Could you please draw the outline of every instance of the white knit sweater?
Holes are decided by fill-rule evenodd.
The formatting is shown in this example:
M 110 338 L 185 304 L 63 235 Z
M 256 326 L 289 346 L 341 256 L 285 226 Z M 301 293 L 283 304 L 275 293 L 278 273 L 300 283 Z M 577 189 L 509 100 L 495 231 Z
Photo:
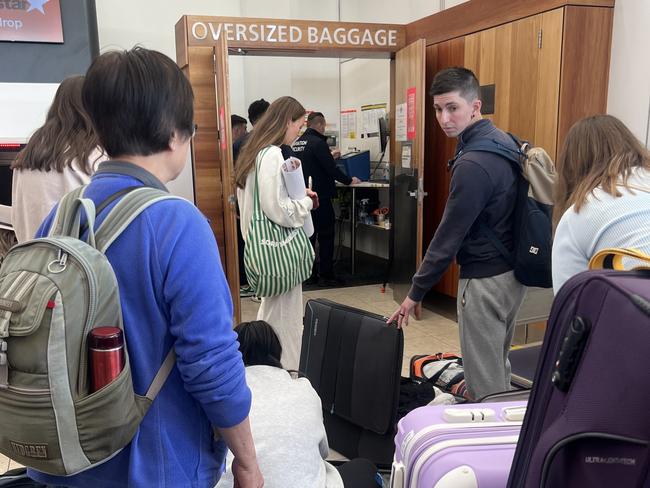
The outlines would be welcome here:
M 284 159 L 280 148 L 272 145 L 260 161 L 259 168 L 258 182 L 259 186 L 258 191 L 262 212 L 273 222 L 284 227 L 294 228 L 303 226 L 306 220 L 311 218 L 312 200 L 308 196 L 298 200 L 292 200 L 289 196 L 282 175 L 282 166 Z M 246 241 L 253 212 L 254 203 L 255 171 L 254 168 L 247 177 L 245 189 L 237 188 L 237 195 L 241 216 L 240 224 L 243 237 Z
M 329 453 L 327 438 L 323 422 L 321 401 L 307 378 L 292 379 L 289 373 L 279 368 L 267 366 L 251 366 L 246 368 L 246 379 L 252 393 L 252 404 L 249 418 L 259 465 L 265 480 L 264 488 L 343 488 L 343 482 L 337 470 L 325 460 Z M 234 482 L 231 469 L 233 457 L 229 451 L 226 462 L 227 469 L 215 488 L 231 488 Z
M 628 180 L 629 190 L 622 186 L 618 187 L 623 195 L 615 198 L 598 187 L 589 195 L 586 202 L 577 214 L 572 205 L 563 215 L 556 230 L 552 254 L 553 287 L 555 294 L 569 278 L 582 271 L 587 270 L 589 260 L 597 251 L 607 248 L 632 248 L 650 254 L 650 171 L 638 168 L 634 170 Z

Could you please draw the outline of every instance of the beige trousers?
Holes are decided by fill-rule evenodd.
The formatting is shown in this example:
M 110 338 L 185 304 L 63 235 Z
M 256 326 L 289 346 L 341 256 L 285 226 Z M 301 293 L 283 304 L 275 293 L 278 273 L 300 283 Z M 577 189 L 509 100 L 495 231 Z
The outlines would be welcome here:
M 281 361 L 285 370 L 298 370 L 301 346 L 303 326 L 303 309 L 302 286 L 301 284 L 281 295 L 268 298 L 263 298 L 256 319 L 266 321 L 271 325 L 278 336 L 282 347 L 282 356 Z

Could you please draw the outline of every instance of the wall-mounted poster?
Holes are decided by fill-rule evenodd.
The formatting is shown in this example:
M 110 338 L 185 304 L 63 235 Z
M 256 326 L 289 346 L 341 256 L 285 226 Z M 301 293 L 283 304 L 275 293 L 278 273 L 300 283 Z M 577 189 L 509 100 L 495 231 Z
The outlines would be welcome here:
M 40 42 L 45 43 L 63 43 L 63 35 L 60 0 L 0 0 L 0 41 Z
M 358 110 L 354 109 L 341 110 L 341 137 L 345 138 L 354 139 L 356 138 L 357 130 L 357 111 Z
M 407 139 L 412 140 L 416 137 L 416 87 L 410 87 L 407 91 Z

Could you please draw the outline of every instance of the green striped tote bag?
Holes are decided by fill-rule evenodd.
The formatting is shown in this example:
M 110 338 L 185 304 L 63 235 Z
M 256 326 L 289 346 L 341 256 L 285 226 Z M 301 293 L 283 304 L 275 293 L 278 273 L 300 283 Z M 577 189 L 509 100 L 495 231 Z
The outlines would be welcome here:
M 249 285 L 253 288 L 258 297 L 271 297 L 281 295 L 304 281 L 310 276 L 314 259 L 314 250 L 302 227 L 296 228 L 287 228 L 272 222 L 264 213 L 261 208 L 258 190 L 258 172 L 260 161 L 269 148 L 268 147 L 259 152 L 256 159 L 253 215 L 249 226 L 244 255 L 245 270 Z

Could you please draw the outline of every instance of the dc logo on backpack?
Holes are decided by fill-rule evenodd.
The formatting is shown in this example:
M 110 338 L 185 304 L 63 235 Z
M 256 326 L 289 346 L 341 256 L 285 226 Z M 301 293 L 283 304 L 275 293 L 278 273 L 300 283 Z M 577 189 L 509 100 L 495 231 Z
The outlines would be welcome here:
M 109 197 L 110 201 L 122 197 L 110 210 L 98 230 L 94 231 L 95 207 L 92 201 L 83 197 L 83 187 L 66 195 L 60 202 L 48 236 L 18 244 L 10 250 L 0 268 L 0 452 L 26 466 L 54 475 L 75 474 L 109 459 L 130 442 L 144 416 L 174 365 L 175 356 L 172 348 L 144 397 L 134 394 L 127 351 L 123 369 L 113 381 L 95 392 L 90 392 L 87 341 L 90 330 L 96 326 L 111 325 L 124 329 L 118 287 L 114 272 L 104 252 L 125 228 L 148 206 L 165 199 L 178 198 L 161 191 L 143 187 L 125 189 Z M 81 231 L 82 211 L 86 217 L 87 232 Z M 79 239 L 80 234 L 87 234 L 86 242 Z M 98 210 L 107 206 L 108 200 Z

